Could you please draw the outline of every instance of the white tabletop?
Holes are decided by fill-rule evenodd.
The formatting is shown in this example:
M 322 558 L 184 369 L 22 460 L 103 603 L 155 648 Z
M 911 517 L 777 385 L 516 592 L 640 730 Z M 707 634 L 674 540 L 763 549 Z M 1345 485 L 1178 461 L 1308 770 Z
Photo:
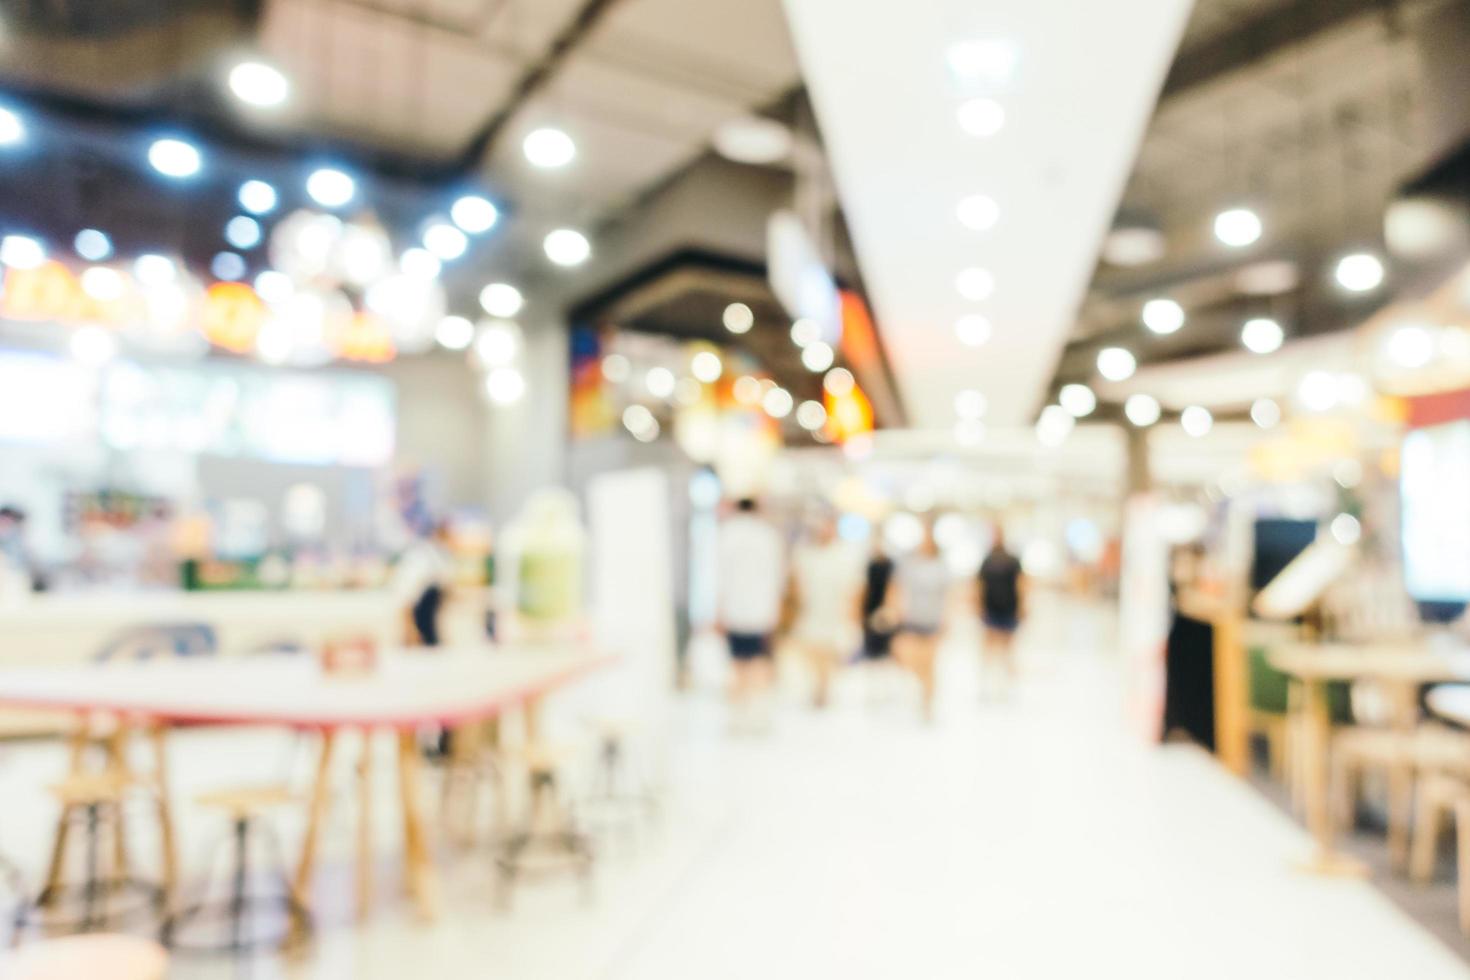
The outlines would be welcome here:
M 1278 670 L 1305 680 L 1346 680 L 1373 679 L 1412 683 L 1425 683 L 1470 680 L 1470 651 L 1463 648 L 1439 648 L 1420 641 L 1406 641 L 1398 643 L 1342 644 L 1288 643 L 1269 649 L 1267 656 L 1269 663 Z
M 246 658 L 184 658 L 115 664 L 0 669 L 0 706 L 118 713 L 162 722 L 279 724 L 305 728 L 370 727 L 408 728 L 430 723 L 455 724 L 484 719 L 519 706 L 612 660 L 580 644 L 537 647 L 394 650 L 385 654 L 376 670 L 364 675 L 325 675 L 313 656 L 265 656 Z

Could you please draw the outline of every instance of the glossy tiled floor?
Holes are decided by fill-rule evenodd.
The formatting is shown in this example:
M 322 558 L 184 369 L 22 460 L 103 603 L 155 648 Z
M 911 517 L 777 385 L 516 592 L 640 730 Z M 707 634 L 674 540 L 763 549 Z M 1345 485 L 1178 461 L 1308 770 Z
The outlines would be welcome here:
M 1143 978 L 1442 978 L 1467 976 L 1463 963 L 1362 882 L 1316 879 L 1293 869 L 1308 843 L 1293 823 L 1194 749 L 1143 746 L 1125 731 L 1107 617 L 1095 609 L 1056 603 L 1024 635 L 1025 679 L 1006 703 L 981 704 L 975 688 L 972 634 L 958 628 L 944 652 L 941 717 L 933 727 L 918 722 L 903 678 L 848 675 L 833 711 L 815 715 L 790 698 L 769 737 L 730 736 L 717 698 L 696 693 L 678 707 L 670 756 L 670 791 L 661 828 L 634 848 L 608 845 L 590 906 L 564 881 L 527 885 L 508 914 L 493 910 L 489 862 L 481 851 L 443 851 L 449 909 L 438 925 L 420 925 L 394 895 L 392 826 L 383 827 L 384 897 L 369 925 L 348 923 L 350 819 L 341 800 L 320 899 L 327 920 L 311 952 L 298 963 L 259 962 L 241 972 L 219 961 L 179 961 L 177 977 L 282 976 L 673 980 L 692 978 L 1037 978 L 1093 976 Z M 262 734 L 193 733 L 176 742 L 179 783 L 206 784 L 240 768 L 274 768 L 283 757 L 280 739 Z M 11 749 L 0 768 L 6 799 L 40 800 L 34 781 L 59 758 L 53 748 Z M 35 855 L 45 830 L 40 802 L 0 829 L 5 851 Z M 201 846 L 208 818 L 186 812 L 193 850 Z

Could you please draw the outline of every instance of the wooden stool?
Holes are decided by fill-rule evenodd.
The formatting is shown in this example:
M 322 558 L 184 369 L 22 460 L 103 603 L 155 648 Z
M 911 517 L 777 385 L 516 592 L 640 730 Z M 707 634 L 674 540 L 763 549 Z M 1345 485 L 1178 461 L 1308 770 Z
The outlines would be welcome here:
M 577 871 L 583 883 L 584 893 L 590 895 L 590 879 L 594 856 L 590 839 L 577 828 L 565 803 L 560 799 L 557 786 L 559 771 L 575 753 L 574 747 L 534 741 L 522 749 L 520 754 L 527 768 L 530 798 L 526 819 L 519 829 L 509 834 L 497 848 L 498 897 L 501 907 L 508 907 L 511 888 L 519 876 L 530 871 L 571 869 Z M 538 854 L 546 860 L 536 860 Z
M 161 913 L 165 900 L 164 888 L 129 875 L 125 835 L 121 817 L 121 806 L 132 781 L 128 775 L 117 772 L 90 773 L 78 772 L 50 788 L 63 807 L 48 881 L 33 902 L 22 904 L 15 914 L 15 925 L 18 932 L 33 923 L 45 929 L 72 932 L 89 932 L 119 921 L 149 906 Z M 82 822 L 86 843 L 86 876 L 82 882 L 68 884 L 62 881 L 70 825 L 75 821 Z M 112 867 L 107 875 L 103 875 L 102 830 L 111 829 L 113 836 Z M 110 909 L 114 896 L 130 891 L 145 900 L 141 906 Z M 81 904 L 80 912 L 48 914 L 62 904 Z
M 297 798 L 284 784 L 226 789 L 200 795 L 195 800 L 202 807 L 224 811 L 231 825 L 232 859 L 230 893 L 225 904 L 214 904 L 201 900 L 184 907 L 166 921 L 161 935 L 165 944 L 180 951 L 241 953 L 262 948 L 276 948 L 304 938 L 310 932 L 310 916 L 291 886 L 281 848 L 273 832 L 263 823 L 263 815 L 269 810 L 297 802 Z M 261 837 L 275 852 L 280 889 L 279 894 L 253 895 L 248 894 L 250 838 Z M 285 911 L 284 929 L 251 933 L 247 927 L 257 911 L 275 908 Z M 200 921 L 221 921 L 228 927 L 227 937 L 200 937 L 185 935 Z M 208 891 L 208 878 L 201 893 Z
M 19 948 L 0 961 L 0 980 L 93 980 L 106 977 L 110 980 L 164 980 L 168 964 L 168 954 L 156 943 L 135 937 L 111 934 L 94 934 L 39 941 Z

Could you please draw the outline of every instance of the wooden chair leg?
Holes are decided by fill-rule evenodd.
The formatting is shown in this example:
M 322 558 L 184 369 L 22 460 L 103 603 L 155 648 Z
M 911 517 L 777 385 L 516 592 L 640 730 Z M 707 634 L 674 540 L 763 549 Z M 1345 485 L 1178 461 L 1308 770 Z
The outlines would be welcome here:
M 1391 766 L 1388 772 L 1388 817 L 1387 840 L 1391 867 L 1397 871 L 1406 871 L 1409 859 L 1415 779 L 1412 767 L 1401 763 Z
M 1458 897 L 1459 916 L 1462 932 L 1470 936 L 1470 799 L 1462 798 L 1456 802 L 1456 835 L 1457 839 Z
M 357 860 L 357 911 L 360 919 L 366 919 L 371 909 L 374 889 L 373 867 L 372 798 L 372 739 L 370 730 L 364 730 L 358 767 Z
M 1427 883 L 1432 879 L 1436 854 L 1446 803 L 1433 776 L 1421 780 L 1418 789 L 1410 848 L 1409 875 L 1412 881 L 1421 884 Z

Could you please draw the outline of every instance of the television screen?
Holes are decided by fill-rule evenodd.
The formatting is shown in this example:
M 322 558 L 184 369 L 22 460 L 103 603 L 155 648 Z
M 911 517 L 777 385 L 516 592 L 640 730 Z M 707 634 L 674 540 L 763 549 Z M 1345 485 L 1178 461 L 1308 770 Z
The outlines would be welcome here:
M 1422 603 L 1463 603 L 1470 599 L 1470 419 L 1411 431 L 1404 439 L 1401 461 L 1402 546 L 1406 589 L 1411 596 Z

